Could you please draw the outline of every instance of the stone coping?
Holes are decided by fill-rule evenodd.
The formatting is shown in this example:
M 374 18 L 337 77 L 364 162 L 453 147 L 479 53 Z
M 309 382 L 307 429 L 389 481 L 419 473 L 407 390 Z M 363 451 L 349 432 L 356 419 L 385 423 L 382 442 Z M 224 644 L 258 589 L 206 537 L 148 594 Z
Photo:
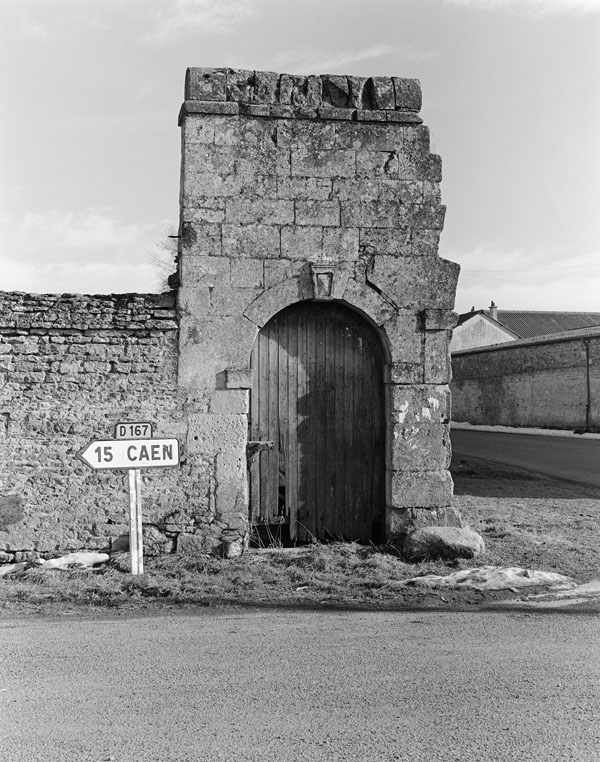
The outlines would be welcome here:
M 185 84 L 185 99 L 179 118 L 192 114 L 240 115 L 279 118 L 327 119 L 378 122 L 423 123 L 418 115 L 422 104 L 421 86 L 417 79 L 393 77 L 361 77 L 342 75 L 301 76 L 249 70 L 205 68 L 192 67 L 187 70 Z
M 157 294 L 141 294 L 137 293 L 101 295 L 69 294 L 33 294 L 22 292 L 0 292 L 0 334 L 18 332 L 42 332 L 67 329 L 76 330 L 107 329 L 158 330 L 165 331 L 178 329 L 175 295 L 171 293 Z

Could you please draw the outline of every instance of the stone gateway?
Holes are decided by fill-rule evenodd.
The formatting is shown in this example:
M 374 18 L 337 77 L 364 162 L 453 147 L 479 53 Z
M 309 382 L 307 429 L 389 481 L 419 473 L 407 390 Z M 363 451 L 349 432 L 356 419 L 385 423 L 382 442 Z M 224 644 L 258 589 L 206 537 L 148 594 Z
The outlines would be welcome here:
M 74 458 L 91 438 L 109 439 L 118 421 L 152 421 L 156 437 L 176 437 L 182 445 L 179 467 L 144 472 L 145 518 L 178 551 L 227 548 L 261 526 L 283 528 L 293 541 L 335 538 L 365 541 L 400 538 L 423 524 L 452 523 L 449 433 L 449 346 L 458 266 L 437 256 L 445 209 L 440 201 L 441 162 L 429 149 L 429 132 L 420 119 L 421 95 L 419 81 L 392 77 L 296 76 L 267 72 L 193 68 L 188 70 L 181 113 L 182 151 L 178 269 L 175 294 L 99 296 L 1 294 L 0 299 L 0 494 L 23 498 L 23 513 L 0 534 L 5 561 L 34 552 L 101 548 L 123 533 L 127 518 L 119 475 L 92 472 Z

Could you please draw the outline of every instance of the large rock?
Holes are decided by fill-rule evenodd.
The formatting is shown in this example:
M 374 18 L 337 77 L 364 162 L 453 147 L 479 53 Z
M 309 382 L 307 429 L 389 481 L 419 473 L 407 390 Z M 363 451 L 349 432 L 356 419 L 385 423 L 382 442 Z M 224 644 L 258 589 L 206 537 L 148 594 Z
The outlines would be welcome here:
M 418 529 L 408 534 L 404 541 L 402 551 L 405 558 L 411 561 L 442 558 L 448 560 L 459 558 L 471 558 L 481 555 L 486 548 L 482 537 L 472 530 L 466 528 L 452 527 L 439 527 L 431 526 Z

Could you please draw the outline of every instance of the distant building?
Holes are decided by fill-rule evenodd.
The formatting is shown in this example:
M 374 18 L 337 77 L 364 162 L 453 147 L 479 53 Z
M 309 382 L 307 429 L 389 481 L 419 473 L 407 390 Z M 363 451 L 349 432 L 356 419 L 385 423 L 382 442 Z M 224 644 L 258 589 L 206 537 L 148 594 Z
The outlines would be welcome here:
M 481 347 L 510 342 L 521 339 L 527 339 L 600 326 L 600 312 L 578 312 L 501 310 L 492 301 L 488 310 L 475 310 L 459 315 L 458 323 L 453 332 L 451 344 L 451 353 Z

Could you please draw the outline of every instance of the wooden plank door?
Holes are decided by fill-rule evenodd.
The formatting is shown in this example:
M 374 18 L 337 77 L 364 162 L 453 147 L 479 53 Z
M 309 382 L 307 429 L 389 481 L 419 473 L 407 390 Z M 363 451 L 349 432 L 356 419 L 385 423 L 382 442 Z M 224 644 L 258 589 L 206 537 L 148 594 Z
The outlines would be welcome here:
M 261 450 L 250 464 L 250 519 L 257 524 L 289 524 L 290 538 L 302 541 L 314 539 L 340 539 L 378 542 L 383 532 L 385 483 L 385 432 L 382 347 L 375 330 L 361 317 L 347 307 L 331 302 L 302 302 L 285 309 L 269 321 L 260 332 L 252 352 L 253 387 L 251 393 L 250 440 L 273 442 L 271 449 Z

